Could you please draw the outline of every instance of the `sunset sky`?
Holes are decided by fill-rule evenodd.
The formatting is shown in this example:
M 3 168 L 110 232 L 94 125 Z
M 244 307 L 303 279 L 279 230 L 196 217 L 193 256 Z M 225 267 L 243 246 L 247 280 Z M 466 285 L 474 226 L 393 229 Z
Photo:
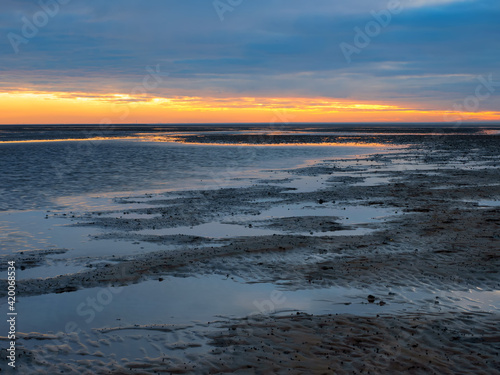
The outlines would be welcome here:
M 3 0 L 0 4 L 0 124 L 125 123 L 312 122 L 387 122 L 500 121 L 500 2 L 496 0 L 314 0 Z

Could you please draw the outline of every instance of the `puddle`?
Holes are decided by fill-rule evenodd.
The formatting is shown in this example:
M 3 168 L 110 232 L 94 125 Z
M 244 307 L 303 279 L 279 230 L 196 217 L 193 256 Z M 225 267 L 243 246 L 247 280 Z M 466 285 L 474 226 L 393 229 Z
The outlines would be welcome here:
M 29 297 L 20 296 L 16 306 L 19 314 L 23 319 L 19 321 L 18 332 L 66 332 L 69 321 L 84 331 L 88 331 L 94 328 L 121 327 L 135 325 L 171 324 L 175 325 L 210 322 L 221 318 L 242 317 L 251 315 L 300 311 L 314 314 L 343 313 L 366 315 L 412 310 L 421 307 L 427 311 L 432 310 L 455 309 L 467 311 L 500 311 L 500 291 L 487 292 L 475 289 L 467 292 L 442 291 L 432 292 L 401 288 L 380 290 L 337 287 L 292 291 L 280 290 L 278 285 L 264 283 L 244 283 L 242 280 L 212 276 L 179 278 L 167 276 L 162 282 L 151 280 L 129 286 L 113 288 L 109 287 L 85 289 L 76 292 Z M 376 303 L 368 303 L 367 297 L 370 293 L 376 296 Z M 377 303 L 382 300 L 387 304 L 382 306 Z
M 457 310 L 471 312 L 500 312 L 500 291 L 485 291 L 478 289 L 471 289 L 467 291 L 426 291 L 407 288 L 401 288 L 396 292 L 402 306 L 406 305 L 402 311 L 413 311 L 415 307 L 424 312 L 429 311 L 429 306 L 433 306 L 433 309 L 438 311 L 447 310 Z
M 269 236 L 275 234 L 281 234 L 290 233 L 286 231 L 274 229 L 266 229 L 255 227 L 249 227 L 244 224 L 229 224 L 213 222 L 191 227 L 183 227 L 156 229 L 148 229 L 128 233 L 143 235 L 156 235 L 160 236 L 175 235 L 179 234 L 184 235 L 198 236 L 208 238 L 220 239 L 227 238 L 250 236 Z M 347 230 L 309 232 L 305 231 L 293 231 L 293 235 L 312 236 L 329 236 L 352 235 L 361 235 L 370 233 L 374 229 L 366 228 L 356 228 Z
M 345 205 L 330 202 L 326 202 L 322 204 L 292 204 L 273 207 L 264 211 L 259 215 L 248 217 L 248 219 L 255 220 L 263 220 L 277 218 L 301 216 L 326 216 L 339 217 L 341 224 L 349 225 L 376 222 L 384 219 L 390 216 L 401 212 L 392 208 L 368 206 L 352 205 L 358 203 L 350 201 Z
M 462 200 L 462 202 L 469 203 L 477 204 L 478 208 L 485 208 L 496 207 L 500 207 L 500 200 Z
M 59 263 L 60 264 L 44 265 L 32 268 L 28 268 L 24 270 L 18 269 L 16 272 L 16 276 L 18 280 L 26 279 L 55 277 L 60 275 L 71 274 L 77 273 L 84 270 L 88 269 L 82 265 L 80 266 L 63 264 Z
M 482 290 L 470 290 L 467 292 L 454 292 L 444 293 L 445 297 L 448 297 L 455 306 L 459 306 L 466 311 L 475 311 L 498 312 L 500 311 L 500 291 L 480 291 Z
M 481 201 L 477 201 L 479 207 L 500 207 L 500 200 L 479 200 Z
M 14 238 L 15 240 L 4 242 L 2 248 L 2 255 L 15 253 L 20 251 L 59 248 L 69 249 L 68 253 L 62 255 L 65 259 L 69 256 L 75 257 L 96 256 L 112 255 L 110 254 L 133 252 L 136 248 L 128 244 L 120 245 L 120 251 L 116 251 L 117 244 L 112 245 L 108 242 L 96 241 L 92 241 L 89 235 L 94 236 L 102 232 L 98 229 L 86 227 L 73 227 L 68 224 L 68 219 L 55 217 L 45 218 L 46 212 L 42 211 L 24 211 L 0 213 L 0 223 L 8 223 L 7 231 L 2 231 L 2 236 L 8 238 Z
M 467 292 L 441 291 L 436 292 L 416 290 L 408 288 L 371 288 L 361 289 L 342 287 L 290 291 L 282 290 L 280 286 L 267 283 L 246 283 L 241 280 L 212 275 L 199 277 L 165 277 L 164 281 L 152 280 L 124 287 L 103 287 L 80 290 L 75 292 L 28 297 L 19 296 L 16 306 L 20 318 L 16 325 L 19 336 L 48 338 L 48 341 L 18 338 L 18 343 L 33 351 L 50 351 L 52 347 L 64 347 L 64 353 L 59 352 L 60 360 L 65 363 L 69 360 L 78 361 L 82 359 L 81 355 L 98 360 L 104 356 L 120 363 L 126 363 L 138 359 L 162 357 L 170 361 L 185 360 L 212 350 L 205 334 L 218 329 L 219 323 L 231 318 L 238 318 L 260 314 L 289 315 L 299 311 L 311 314 L 348 314 L 360 316 L 369 316 L 420 311 L 426 313 L 452 311 L 483 312 L 500 312 L 500 291 L 489 291 L 471 290 Z M 6 332 L 8 328 L 6 320 L 1 320 L 0 330 Z M 375 296 L 375 303 L 370 303 L 367 298 L 370 294 Z
M 123 210 L 135 208 L 149 208 L 152 206 L 145 200 L 144 202 L 136 203 L 139 198 L 134 199 L 134 203 L 127 204 L 120 202 L 121 198 L 133 194 L 137 194 L 138 192 L 119 193 L 115 192 L 115 193 L 104 194 L 99 196 L 87 195 L 77 196 L 61 197 L 53 200 L 56 206 L 77 211 L 91 212 L 96 211 L 106 211 Z
M 253 199 L 252 202 L 259 203 L 278 203 L 284 199 L 274 198 L 259 198 L 257 199 Z
M 292 232 L 297 235 L 319 236 L 360 235 L 370 233 L 374 229 L 362 227 L 355 227 L 351 229 L 328 231 L 317 230 L 291 231 L 275 229 L 267 229 L 262 221 L 271 219 L 308 216 L 338 217 L 338 222 L 344 226 L 366 224 L 388 219 L 392 215 L 397 214 L 395 209 L 369 206 L 351 206 L 339 207 L 326 203 L 313 205 L 293 204 L 278 206 L 264 211 L 258 215 L 243 215 L 227 216 L 221 219 L 222 222 L 213 222 L 190 227 L 186 226 L 170 228 L 154 229 L 147 229 L 131 232 L 131 234 L 148 235 L 176 235 L 180 234 L 210 238 L 228 238 L 240 236 L 265 236 Z
M 319 176 L 303 176 L 294 178 L 292 181 L 283 184 L 284 187 L 294 188 L 296 190 L 290 190 L 285 193 L 289 194 L 300 193 L 314 192 L 324 188 L 327 181 L 332 175 L 321 175 Z
M 390 176 L 368 176 L 360 175 L 365 179 L 361 182 L 356 182 L 350 185 L 353 186 L 372 186 L 385 185 L 390 183 L 390 180 L 394 177 Z
M 78 272 L 82 270 L 85 264 L 93 260 L 115 256 L 122 256 L 142 254 L 151 251 L 178 249 L 181 245 L 149 244 L 133 241 L 121 241 L 114 239 L 102 239 L 96 240 L 91 237 L 104 233 L 101 229 L 88 227 L 74 227 L 69 224 L 67 218 L 52 217 L 45 219 L 46 211 L 23 211 L 13 212 L 0 212 L 0 256 L 10 255 L 23 251 L 31 251 L 57 249 L 68 249 L 65 253 L 48 255 L 40 266 L 18 271 L 18 278 L 42 278 Z
M 216 222 L 208 223 L 190 227 L 186 226 L 170 228 L 154 229 L 147 229 L 138 231 L 128 232 L 132 234 L 149 235 L 159 235 L 163 236 L 168 235 L 179 235 L 177 234 L 185 235 L 198 236 L 210 238 L 229 238 L 237 236 L 263 236 L 272 235 L 279 232 L 274 230 L 253 228 L 249 228 L 239 225 L 227 224 Z
M 115 212 L 103 213 L 99 215 L 98 216 L 98 217 L 103 218 L 115 218 L 136 219 L 150 219 L 159 218 L 163 216 L 160 214 L 150 214 L 146 212 L 125 212 L 121 211 L 119 212 Z

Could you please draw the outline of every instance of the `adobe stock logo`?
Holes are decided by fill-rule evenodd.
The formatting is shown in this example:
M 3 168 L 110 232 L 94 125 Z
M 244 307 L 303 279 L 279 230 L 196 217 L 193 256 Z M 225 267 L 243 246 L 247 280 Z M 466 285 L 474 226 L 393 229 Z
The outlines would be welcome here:
M 387 9 L 383 9 L 378 12 L 372 10 L 370 13 L 374 19 L 365 24 L 364 30 L 356 26 L 354 29 L 355 33 L 353 43 L 354 45 L 344 42 L 340 43 L 339 46 L 347 62 L 351 64 L 351 57 L 354 53 L 358 54 L 371 43 L 372 39 L 378 36 L 382 31 L 385 28 L 391 23 L 393 15 L 397 15 L 403 10 L 403 6 L 399 0 L 390 0 L 387 5 Z
M 240 6 L 242 4 L 243 0 L 224 0 L 226 1 L 218 0 L 214 0 L 213 3 L 214 8 L 219 17 L 220 21 L 223 22 L 224 20 L 224 14 L 229 11 L 229 12 L 233 12 L 234 11 L 236 7 Z
M 67 5 L 72 0 L 39 0 L 38 3 L 41 9 L 34 13 L 30 19 L 25 16 L 21 17 L 22 24 L 21 31 L 22 35 L 12 32 L 8 33 L 7 37 L 15 53 L 19 54 L 19 46 L 22 44 L 26 44 L 38 34 L 39 30 L 47 25 L 50 19 L 54 17 L 59 13 L 60 5 Z
M 464 121 L 470 118 L 472 113 L 477 112 L 480 108 L 481 102 L 490 98 L 496 90 L 497 87 L 500 87 L 500 81 L 493 81 L 493 75 L 490 73 L 487 78 L 481 75 L 476 77 L 479 82 L 475 89 L 474 95 L 470 95 L 464 98 L 462 102 L 452 104 L 453 109 L 448 110 L 443 116 L 443 119 L 447 122 L 455 122 L 455 129 L 459 127 Z M 450 119 L 450 116 L 455 116 L 455 119 Z

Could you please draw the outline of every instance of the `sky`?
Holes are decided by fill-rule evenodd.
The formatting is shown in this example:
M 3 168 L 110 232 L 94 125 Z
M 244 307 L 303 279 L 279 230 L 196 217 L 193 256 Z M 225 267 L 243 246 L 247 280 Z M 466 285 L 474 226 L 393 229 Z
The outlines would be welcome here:
M 0 8 L 0 124 L 224 123 L 353 122 L 467 122 L 500 120 L 500 2 L 496 0 L 145 0 L 1 0 Z

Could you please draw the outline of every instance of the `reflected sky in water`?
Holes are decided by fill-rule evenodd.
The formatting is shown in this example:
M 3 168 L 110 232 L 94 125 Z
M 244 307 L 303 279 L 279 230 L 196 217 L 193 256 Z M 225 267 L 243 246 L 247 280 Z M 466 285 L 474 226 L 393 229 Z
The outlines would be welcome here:
M 5 144 L 0 145 L 0 168 L 2 175 L 0 182 L 0 211 L 10 210 L 38 209 L 54 206 L 54 202 L 61 197 L 89 194 L 143 190 L 168 190 L 196 188 L 216 188 L 220 186 L 237 185 L 236 178 L 264 178 L 266 174 L 259 172 L 263 169 L 292 168 L 301 165 L 307 161 L 381 151 L 370 147 L 221 147 L 199 146 L 165 143 L 121 141 L 56 142 Z

